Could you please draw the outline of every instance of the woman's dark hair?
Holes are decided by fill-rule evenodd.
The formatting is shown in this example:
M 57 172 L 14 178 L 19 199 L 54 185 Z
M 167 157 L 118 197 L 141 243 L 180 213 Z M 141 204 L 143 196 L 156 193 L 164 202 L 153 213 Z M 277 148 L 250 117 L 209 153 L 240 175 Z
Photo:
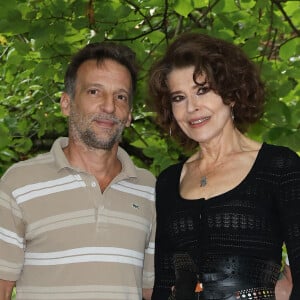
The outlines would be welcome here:
M 104 60 L 109 59 L 113 60 L 127 68 L 131 75 L 132 87 L 133 93 L 136 89 L 137 75 L 137 64 L 135 58 L 135 54 L 129 47 L 111 42 L 103 42 L 101 43 L 93 43 L 89 44 L 82 49 L 74 55 L 66 71 L 65 78 L 65 92 L 69 94 L 73 98 L 75 94 L 75 88 L 76 82 L 77 72 L 79 68 L 85 61 L 90 60 L 96 60 L 100 65 Z
M 172 129 L 172 134 L 182 145 L 187 147 L 195 145 L 182 131 L 173 118 L 171 103 L 167 81 L 167 77 L 173 69 L 194 66 L 195 68 L 193 76 L 196 84 L 196 80 L 199 75 L 205 75 L 210 88 L 222 98 L 224 104 L 229 105 L 233 102 L 235 102 L 233 109 L 235 126 L 242 132 L 245 132 L 249 124 L 256 122 L 263 115 L 264 93 L 264 85 L 260 78 L 258 70 L 255 65 L 243 52 L 239 47 L 220 39 L 214 38 L 204 34 L 196 33 L 187 33 L 178 37 L 168 48 L 164 56 L 153 65 L 149 74 L 149 93 L 154 103 L 157 114 L 158 123 L 168 132 Z

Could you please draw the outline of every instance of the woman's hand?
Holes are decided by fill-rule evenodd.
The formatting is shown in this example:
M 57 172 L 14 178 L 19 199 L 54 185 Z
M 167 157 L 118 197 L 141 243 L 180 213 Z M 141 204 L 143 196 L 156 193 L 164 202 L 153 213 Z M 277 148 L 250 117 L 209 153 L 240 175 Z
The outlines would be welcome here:
M 276 300 L 288 300 L 291 293 L 292 287 L 293 286 L 292 282 L 292 278 L 290 268 L 288 265 L 285 265 L 284 269 L 282 273 L 283 277 L 278 280 L 276 285 L 275 292 Z

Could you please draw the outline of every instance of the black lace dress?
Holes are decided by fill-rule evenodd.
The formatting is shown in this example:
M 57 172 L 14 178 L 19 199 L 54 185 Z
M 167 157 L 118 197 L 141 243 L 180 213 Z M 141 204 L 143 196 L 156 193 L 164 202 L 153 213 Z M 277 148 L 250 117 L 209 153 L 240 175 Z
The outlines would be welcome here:
M 208 299 L 275 299 L 274 293 L 275 285 L 279 275 L 283 241 L 287 246 L 293 281 L 293 290 L 290 300 L 300 300 L 300 158 L 293 152 L 287 148 L 264 143 L 251 170 L 243 181 L 235 188 L 223 194 L 207 200 L 201 199 L 190 201 L 181 198 L 179 192 L 179 180 L 183 163 L 172 166 L 163 171 L 158 178 L 156 190 L 157 212 L 157 227 L 155 253 L 155 282 L 152 300 L 163 300 L 172 299 L 171 287 L 176 285 L 175 300 Z M 202 282 L 202 291 L 195 293 L 196 282 Z

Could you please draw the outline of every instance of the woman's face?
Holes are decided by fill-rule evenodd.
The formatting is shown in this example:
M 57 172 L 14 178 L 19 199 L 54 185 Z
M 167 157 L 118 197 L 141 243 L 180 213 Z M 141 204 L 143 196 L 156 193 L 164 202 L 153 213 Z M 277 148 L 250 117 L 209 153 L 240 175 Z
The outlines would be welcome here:
M 206 80 L 205 74 L 199 75 L 195 83 L 193 79 L 194 67 L 190 65 L 190 67 L 179 68 L 171 71 L 167 78 L 170 94 L 170 100 L 172 104 L 172 111 L 175 119 L 182 130 L 188 137 L 200 143 L 205 143 L 210 141 L 215 138 L 221 138 L 225 130 L 231 130 L 234 128 L 231 116 L 231 107 L 224 104 L 221 97 L 212 90 Z

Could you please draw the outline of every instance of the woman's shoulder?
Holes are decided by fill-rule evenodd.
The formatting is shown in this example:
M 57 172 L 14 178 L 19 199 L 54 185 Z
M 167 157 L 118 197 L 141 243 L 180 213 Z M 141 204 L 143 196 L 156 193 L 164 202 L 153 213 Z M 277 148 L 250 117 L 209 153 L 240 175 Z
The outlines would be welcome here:
M 158 175 L 156 185 L 156 204 L 157 212 L 160 212 L 164 210 L 168 211 L 170 207 L 175 200 L 178 196 L 178 190 L 179 180 L 183 163 L 183 162 L 168 166 L 166 169 L 165 169 Z
M 267 154 L 271 157 L 275 157 L 276 158 L 281 157 L 289 159 L 299 160 L 300 158 L 298 154 L 294 151 L 288 147 L 284 146 L 271 144 L 264 142 L 262 148 L 263 149 L 265 154 Z
M 171 174 L 175 172 L 181 172 L 181 170 L 183 166 L 184 162 L 182 161 L 183 162 L 179 162 L 175 164 L 171 165 L 167 167 L 163 170 L 162 170 L 158 176 L 158 178 L 162 177 L 169 176 L 169 174 Z
M 178 187 L 181 173 L 182 167 L 184 163 L 182 162 L 175 164 L 170 166 L 165 169 L 158 175 L 156 183 L 156 194 L 159 195 L 166 195 L 170 196 L 170 194 L 176 191 L 176 187 Z
M 262 161 L 276 168 L 292 168 L 299 169 L 300 167 L 300 158 L 298 154 L 296 152 L 289 148 L 285 146 L 271 144 L 267 143 L 263 143 L 260 153 L 261 155 L 261 161 Z
M 158 175 L 157 180 L 157 181 L 169 179 L 178 179 L 178 175 L 179 177 L 181 173 L 181 171 L 183 167 L 184 162 L 180 162 L 169 166 L 166 168 Z

